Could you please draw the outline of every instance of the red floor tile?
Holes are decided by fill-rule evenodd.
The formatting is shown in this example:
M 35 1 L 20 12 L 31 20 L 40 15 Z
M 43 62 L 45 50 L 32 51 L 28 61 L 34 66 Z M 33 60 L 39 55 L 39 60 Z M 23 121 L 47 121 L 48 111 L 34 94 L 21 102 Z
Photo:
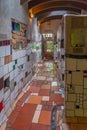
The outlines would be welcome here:
M 39 123 L 42 124 L 47 125 L 51 125 L 51 114 L 53 114 L 49 111 L 42 111 L 40 115 Z
M 51 91 L 58 91 L 58 87 L 51 87 Z
M 42 110 L 51 111 L 52 111 L 54 106 L 50 105 L 43 105 Z
M 48 90 L 50 89 L 41 89 L 39 93 L 39 95 L 44 96 L 49 96 L 50 91 Z
M 25 115 L 20 113 L 16 120 L 15 121 L 13 125 L 14 130 L 15 129 L 24 130 L 29 130 L 30 124 L 31 126 L 32 116 Z
M 59 126 L 58 128 L 57 126 L 56 130 L 60 130 Z
M 32 124 L 29 130 L 48 130 L 48 126 L 40 124 Z
M 63 99 L 62 96 L 58 94 L 51 94 L 50 99 L 50 101 L 58 101 L 63 102 L 64 101 L 64 97 Z
M 28 115 L 34 115 L 34 113 L 36 109 L 36 107 L 37 105 L 26 103 L 23 107 L 20 112 L 22 114 L 28 114 L 26 115 L 30 114 Z
M 52 130 L 51 126 L 48 126 L 47 130 Z
M 39 93 L 40 88 L 38 87 L 36 87 L 32 86 L 31 88 L 30 86 L 30 91 L 34 93 Z

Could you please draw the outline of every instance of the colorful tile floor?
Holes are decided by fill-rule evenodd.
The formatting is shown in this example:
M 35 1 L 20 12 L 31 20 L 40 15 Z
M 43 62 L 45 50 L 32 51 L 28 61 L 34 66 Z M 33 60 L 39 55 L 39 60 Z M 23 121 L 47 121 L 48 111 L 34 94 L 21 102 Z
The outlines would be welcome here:
M 62 92 L 61 94 L 55 93 L 55 91 L 57 92 L 59 91 L 59 87 L 58 85 L 56 76 L 57 74 L 56 68 L 54 69 L 52 65 L 54 63 L 50 62 L 44 62 L 39 64 L 38 63 L 37 69 L 37 73 L 33 80 L 30 84 L 29 88 L 22 96 L 18 101 L 14 109 L 14 110 L 9 117 L 7 122 L 6 129 L 7 130 L 61 130 L 58 123 L 59 123 L 57 119 L 56 121 L 57 118 L 55 118 L 56 114 L 53 113 L 54 107 L 60 105 L 59 112 L 63 109 L 63 105 L 62 107 L 61 104 L 64 104 L 64 97 L 62 96 Z M 57 113 L 57 108 L 56 111 Z

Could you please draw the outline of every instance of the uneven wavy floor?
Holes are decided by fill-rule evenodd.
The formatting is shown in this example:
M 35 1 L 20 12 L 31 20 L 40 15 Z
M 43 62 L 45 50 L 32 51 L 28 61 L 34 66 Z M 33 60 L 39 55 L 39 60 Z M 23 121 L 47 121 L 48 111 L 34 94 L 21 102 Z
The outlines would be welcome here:
M 57 71 L 55 65 L 52 63 L 54 62 L 44 62 L 37 65 L 37 71 L 36 75 L 30 84 L 28 88 L 29 88 L 18 101 L 16 105 L 14 110 L 9 117 L 8 121 L 7 122 L 6 130 L 52 130 L 52 114 L 54 106 L 62 104 L 64 104 L 64 98 L 62 93 L 57 93 L 59 92 L 59 88 L 57 80 Z M 55 122 L 56 128 L 56 130 L 60 130 L 59 124 L 58 123 L 57 118 L 53 117 Z M 57 111 L 57 113 L 62 110 L 62 107 L 59 108 L 61 109 Z

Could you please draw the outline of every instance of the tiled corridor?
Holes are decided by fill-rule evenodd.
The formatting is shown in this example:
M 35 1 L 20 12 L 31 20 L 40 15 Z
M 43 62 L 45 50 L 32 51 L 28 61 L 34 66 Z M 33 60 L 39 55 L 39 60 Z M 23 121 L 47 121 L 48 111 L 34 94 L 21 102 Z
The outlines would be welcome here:
M 59 116 L 61 112 L 64 108 L 63 103 L 64 105 L 64 95 L 63 91 L 59 91 L 59 88 L 57 80 L 57 70 L 55 64 L 52 62 L 42 62 L 44 63 L 39 63 L 37 66 L 37 72 L 34 77 L 32 81 L 28 87 L 27 91 L 23 94 L 22 94 L 20 99 L 18 101 L 13 111 L 9 117 L 8 118 L 7 124 L 6 126 L 6 130 L 60 130 L 60 128 L 59 126 L 61 125 L 60 121 L 58 121 L 62 119 Z M 56 112 L 56 117 L 54 112 L 52 115 L 53 109 L 56 105 L 60 105 L 60 106 Z M 55 127 L 54 125 L 55 123 Z

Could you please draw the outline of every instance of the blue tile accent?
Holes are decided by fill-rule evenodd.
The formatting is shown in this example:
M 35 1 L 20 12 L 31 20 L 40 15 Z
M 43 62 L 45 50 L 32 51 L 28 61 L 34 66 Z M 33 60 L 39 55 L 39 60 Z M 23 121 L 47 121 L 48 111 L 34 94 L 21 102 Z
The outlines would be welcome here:
M 51 120 L 51 126 L 52 130 L 56 130 L 55 122 L 55 118 L 58 107 L 64 106 L 64 104 L 59 104 L 61 105 L 56 105 L 53 109 Z

